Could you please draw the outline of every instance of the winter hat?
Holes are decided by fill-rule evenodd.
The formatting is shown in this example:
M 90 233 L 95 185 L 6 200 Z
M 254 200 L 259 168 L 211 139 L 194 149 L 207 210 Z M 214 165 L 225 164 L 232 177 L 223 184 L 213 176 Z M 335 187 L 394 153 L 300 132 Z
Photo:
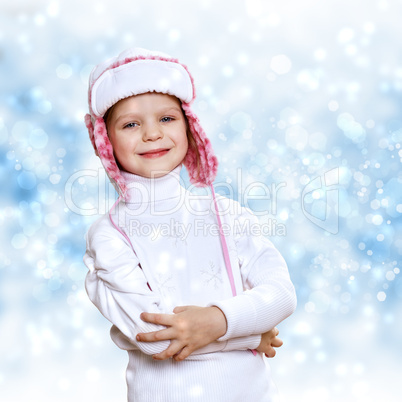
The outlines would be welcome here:
M 189 128 L 197 146 L 200 157 L 200 168 L 197 172 L 197 154 L 190 146 L 183 162 L 189 174 L 191 183 L 200 186 L 210 186 L 214 180 L 217 172 L 218 162 L 213 152 L 211 144 L 191 107 L 196 95 L 193 79 L 186 66 L 170 56 L 164 53 L 138 48 L 130 48 L 116 57 L 109 59 L 95 67 L 90 74 L 88 97 L 90 113 L 85 116 L 85 121 L 92 144 L 104 167 L 111 181 L 120 195 L 125 198 L 127 190 L 127 186 L 114 157 L 112 145 L 108 137 L 105 122 L 103 118 L 108 109 L 120 100 L 135 95 L 151 92 L 155 92 L 172 95 L 178 98 L 189 123 Z

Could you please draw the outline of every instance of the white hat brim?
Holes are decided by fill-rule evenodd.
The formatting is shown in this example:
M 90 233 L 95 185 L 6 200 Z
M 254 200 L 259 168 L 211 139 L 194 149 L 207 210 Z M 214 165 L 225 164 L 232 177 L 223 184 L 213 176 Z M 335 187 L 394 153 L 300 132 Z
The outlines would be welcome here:
M 184 67 L 178 63 L 152 59 L 147 59 L 143 60 L 137 60 L 106 71 L 96 80 L 92 88 L 91 99 L 91 106 L 93 113 L 96 117 L 103 117 L 108 109 L 120 100 L 135 95 L 151 92 L 163 93 L 175 96 L 184 102 L 189 103 L 194 97 L 191 79 L 188 73 Z

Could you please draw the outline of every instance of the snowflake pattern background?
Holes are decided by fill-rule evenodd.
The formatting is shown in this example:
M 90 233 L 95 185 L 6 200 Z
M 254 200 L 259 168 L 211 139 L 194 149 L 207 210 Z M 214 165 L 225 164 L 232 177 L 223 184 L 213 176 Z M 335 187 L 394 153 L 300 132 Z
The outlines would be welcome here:
M 260 221 L 286 227 L 286 235 L 274 235 L 271 239 L 285 257 L 299 298 L 296 313 L 279 326 L 284 345 L 271 363 L 273 377 L 286 400 L 302 402 L 398 401 L 399 397 L 402 281 L 400 272 L 402 249 L 402 178 L 401 174 L 402 104 L 401 0 L 305 0 L 161 1 L 17 0 L 0 4 L 0 174 L 2 185 L 0 201 L 1 248 L 0 253 L 0 392 L 2 401 L 62 402 L 75 400 L 124 401 L 126 396 L 125 369 L 128 357 L 109 340 L 109 324 L 88 300 L 84 287 L 86 268 L 81 260 L 85 250 L 84 235 L 91 223 L 111 206 L 116 195 L 91 147 L 83 121 L 87 108 L 87 80 L 93 65 L 132 45 L 165 51 L 187 64 L 195 79 L 198 95 L 194 108 L 210 138 L 220 163 L 216 191 L 234 198 L 261 213 Z M 336 171 L 337 181 L 326 181 L 326 173 Z

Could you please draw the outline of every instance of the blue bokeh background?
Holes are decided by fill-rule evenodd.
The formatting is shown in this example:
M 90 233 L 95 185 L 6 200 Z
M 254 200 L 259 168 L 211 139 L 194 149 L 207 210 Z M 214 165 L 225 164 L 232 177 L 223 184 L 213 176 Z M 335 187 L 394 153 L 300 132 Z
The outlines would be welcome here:
M 399 401 L 401 363 L 402 311 L 401 305 L 402 205 L 401 145 L 402 135 L 402 54 L 400 46 L 402 5 L 401 0 L 303 0 L 162 1 L 16 0 L 0 4 L 0 175 L 2 186 L 0 204 L 1 245 L 0 258 L 0 401 L 124 401 L 126 354 L 111 343 L 108 323 L 90 303 L 83 288 L 86 269 L 81 260 L 85 250 L 84 235 L 89 226 L 116 198 L 95 155 L 82 120 L 87 109 L 87 80 L 93 65 L 133 45 L 167 52 L 187 64 L 195 79 L 198 95 L 194 108 L 211 140 L 220 162 L 217 183 L 230 183 L 236 198 L 255 183 L 249 206 L 258 211 L 268 209 L 260 221 L 272 227 L 271 239 L 285 256 L 299 297 L 296 313 L 279 326 L 285 344 L 271 363 L 274 380 L 287 401 Z M 257 200 L 255 196 L 264 195 L 262 184 L 280 190 L 269 200 Z

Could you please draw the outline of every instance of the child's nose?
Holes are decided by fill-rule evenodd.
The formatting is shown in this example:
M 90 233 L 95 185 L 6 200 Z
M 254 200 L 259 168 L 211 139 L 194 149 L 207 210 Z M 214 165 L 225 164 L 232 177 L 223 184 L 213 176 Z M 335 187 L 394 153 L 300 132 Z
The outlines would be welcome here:
M 160 127 L 156 124 L 151 124 L 146 126 L 143 137 L 144 141 L 154 141 L 163 137 L 163 133 Z

